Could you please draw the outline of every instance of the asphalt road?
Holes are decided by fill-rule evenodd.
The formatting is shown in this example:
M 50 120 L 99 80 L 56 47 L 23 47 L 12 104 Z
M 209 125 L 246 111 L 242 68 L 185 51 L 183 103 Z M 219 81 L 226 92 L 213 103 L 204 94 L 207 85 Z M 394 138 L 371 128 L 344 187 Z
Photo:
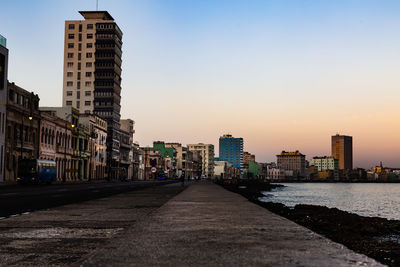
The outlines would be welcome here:
M 49 208 L 72 203 L 76 203 L 109 196 L 116 194 L 153 186 L 153 181 L 134 181 L 132 182 L 115 182 L 68 184 L 42 185 L 27 185 L 21 186 L 17 185 L 0 187 L 0 217 L 7 217 L 37 210 Z M 156 181 L 155 185 L 162 185 L 176 181 Z

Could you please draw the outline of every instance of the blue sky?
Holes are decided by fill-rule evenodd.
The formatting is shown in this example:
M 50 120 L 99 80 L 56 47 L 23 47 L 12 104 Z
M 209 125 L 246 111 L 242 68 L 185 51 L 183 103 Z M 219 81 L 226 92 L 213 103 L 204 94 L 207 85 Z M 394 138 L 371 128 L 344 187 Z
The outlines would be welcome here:
M 330 154 L 330 136 L 338 132 L 354 136 L 355 165 L 367 167 L 382 160 L 392 166 L 399 166 L 400 134 L 398 103 L 400 75 L 399 1 L 293 1 L 226 1 L 162 0 L 157 1 L 99 0 L 99 9 L 109 11 L 123 31 L 123 68 L 122 115 L 136 120 L 136 139 L 143 145 L 149 145 L 154 140 L 176 141 L 184 143 L 201 142 L 217 144 L 219 136 L 227 132 L 245 138 L 245 150 L 255 153 L 259 161 L 272 161 L 281 150 L 300 150 L 309 157 Z M 2 15 L 0 33 L 7 37 L 10 56 L 9 80 L 40 95 L 42 106 L 61 105 L 64 20 L 82 19 L 78 10 L 95 10 L 96 0 L 61 0 L 13 1 L 0 0 Z

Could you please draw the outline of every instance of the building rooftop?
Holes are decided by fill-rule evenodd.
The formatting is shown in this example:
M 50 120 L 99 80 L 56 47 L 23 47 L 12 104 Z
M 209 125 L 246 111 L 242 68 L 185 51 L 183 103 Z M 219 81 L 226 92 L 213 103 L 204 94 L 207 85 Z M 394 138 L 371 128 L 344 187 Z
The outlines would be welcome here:
M 282 151 L 280 155 L 278 156 L 305 156 L 297 150 L 294 152 L 290 152 Z
M 0 45 L 1 45 L 6 48 L 7 47 L 6 44 L 7 40 L 4 36 L 0 35 Z
M 86 19 L 94 19 L 109 20 L 113 21 L 115 19 L 107 12 L 109 11 L 79 11 L 80 14 Z
M 313 159 L 334 159 L 334 157 L 332 156 L 317 156 L 313 157 Z

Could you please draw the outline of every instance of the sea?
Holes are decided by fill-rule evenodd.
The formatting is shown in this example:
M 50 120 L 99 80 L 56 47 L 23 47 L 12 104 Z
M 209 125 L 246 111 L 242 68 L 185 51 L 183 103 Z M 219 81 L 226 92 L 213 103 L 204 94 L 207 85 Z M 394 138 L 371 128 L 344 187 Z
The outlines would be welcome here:
M 390 219 L 400 220 L 400 183 L 280 183 L 286 187 L 277 188 L 263 193 L 265 197 L 260 198 L 261 201 L 281 203 L 289 207 L 293 207 L 298 204 L 306 204 L 326 206 L 332 208 L 336 208 L 363 216 L 380 217 Z

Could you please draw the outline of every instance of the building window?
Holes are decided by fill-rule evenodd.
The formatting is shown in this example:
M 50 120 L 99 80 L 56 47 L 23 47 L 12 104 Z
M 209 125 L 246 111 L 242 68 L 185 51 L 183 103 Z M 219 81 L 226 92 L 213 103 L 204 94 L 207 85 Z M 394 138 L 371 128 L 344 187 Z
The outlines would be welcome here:
M 92 72 L 86 72 L 85 76 L 87 77 L 91 77 L 92 76 Z
M 67 65 L 68 69 L 69 68 L 73 67 L 73 62 L 68 62 Z
M 91 82 L 90 81 L 86 81 L 88 82 L 85 82 L 85 87 L 90 87 L 91 86 Z
M 88 48 L 92 48 L 93 46 L 93 44 L 91 43 L 87 43 L 86 46 Z
M 67 96 L 72 96 L 72 91 L 67 91 Z
M 68 48 L 74 48 L 74 43 L 68 43 Z
M 67 57 L 69 58 L 73 58 L 74 53 L 73 55 L 73 53 L 68 53 Z
M 87 34 L 87 39 L 93 39 L 93 34 Z
M 92 58 L 92 53 L 86 53 L 86 58 Z
M 66 101 L 66 105 L 68 106 L 72 106 L 72 101 Z
M 78 81 L 77 84 L 77 89 L 80 89 L 81 85 L 80 81 Z
M 67 77 L 72 77 L 73 76 L 73 72 L 67 72 Z
M 90 106 L 91 105 L 91 101 L 85 101 L 85 106 Z
M 78 60 L 81 60 L 81 53 L 78 53 Z
M 78 108 L 79 110 L 80 106 L 80 101 L 77 101 L 76 104 L 76 108 Z
M 87 29 L 93 29 L 93 24 L 87 24 Z
M 68 34 L 68 39 L 74 39 L 74 34 Z
M 70 24 L 69 23 L 68 28 L 71 30 L 75 29 L 75 25 L 74 24 Z
M 85 91 L 85 96 L 91 96 L 91 91 Z
M 73 86 L 73 82 L 71 81 L 67 81 L 67 86 L 69 87 Z
M 86 65 L 87 68 L 91 68 L 92 66 L 92 62 L 87 62 Z

